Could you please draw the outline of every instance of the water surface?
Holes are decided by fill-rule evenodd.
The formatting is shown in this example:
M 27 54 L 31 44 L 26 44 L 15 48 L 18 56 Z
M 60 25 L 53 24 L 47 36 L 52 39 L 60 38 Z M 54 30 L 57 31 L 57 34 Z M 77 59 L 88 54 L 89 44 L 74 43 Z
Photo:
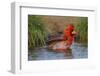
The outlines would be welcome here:
M 58 52 L 44 48 L 39 49 L 31 50 L 28 51 L 28 59 L 29 61 L 36 60 L 49 60 L 62 59 L 78 59 L 87 58 L 88 57 L 88 53 L 87 46 L 82 45 L 84 44 L 73 43 L 73 45 L 71 47 L 72 51 L 71 49 L 71 54 L 68 54 L 68 55 L 62 52 Z

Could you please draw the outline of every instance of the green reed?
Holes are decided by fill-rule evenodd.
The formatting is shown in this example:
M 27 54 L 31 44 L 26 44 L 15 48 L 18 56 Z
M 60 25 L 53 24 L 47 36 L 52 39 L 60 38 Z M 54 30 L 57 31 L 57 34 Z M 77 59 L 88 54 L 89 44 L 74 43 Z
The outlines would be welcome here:
M 85 43 L 87 43 L 88 39 L 88 18 L 86 17 L 79 17 L 78 20 L 79 18 L 79 23 L 80 24 L 76 25 L 76 30 L 79 31 L 78 34 L 78 42 Z
M 28 17 L 28 48 L 30 49 L 34 49 L 36 47 L 41 47 L 45 45 L 47 36 L 47 33 L 43 23 L 42 24 L 41 17 L 40 16 L 30 15 Z

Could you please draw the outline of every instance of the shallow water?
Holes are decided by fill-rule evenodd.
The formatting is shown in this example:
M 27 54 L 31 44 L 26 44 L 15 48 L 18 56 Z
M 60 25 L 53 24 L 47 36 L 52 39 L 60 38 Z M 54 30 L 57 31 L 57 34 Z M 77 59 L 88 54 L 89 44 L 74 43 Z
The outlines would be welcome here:
M 52 50 L 49 50 L 45 48 L 37 49 L 33 50 L 29 50 L 28 55 L 28 59 L 29 61 L 34 60 L 49 60 L 62 59 L 75 59 L 88 58 L 88 52 L 87 47 L 82 45 L 83 44 L 73 43 L 73 45 L 71 47 L 72 51 L 71 49 L 71 54 L 65 55 L 65 53 L 61 52 L 56 52 Z

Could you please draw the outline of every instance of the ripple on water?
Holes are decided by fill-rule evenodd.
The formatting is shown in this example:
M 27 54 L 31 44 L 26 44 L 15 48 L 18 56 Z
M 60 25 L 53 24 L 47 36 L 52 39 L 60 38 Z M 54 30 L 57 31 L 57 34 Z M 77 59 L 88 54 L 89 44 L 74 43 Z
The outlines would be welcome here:
M 88 56 L 88 54 L 87 47 L 81 46 L 80 44 L 76 43 L 75 43 L 71 46 L 72 50 L 72 56 L 68 55 L 63 54 L 65 53 L 58 52 L 54 52 L 54 51 L 42 48 L 42 49 L 29 50 L 28 53 L 28 60 L 50 60 L 63 59 L 74 59 L 87 58 Z

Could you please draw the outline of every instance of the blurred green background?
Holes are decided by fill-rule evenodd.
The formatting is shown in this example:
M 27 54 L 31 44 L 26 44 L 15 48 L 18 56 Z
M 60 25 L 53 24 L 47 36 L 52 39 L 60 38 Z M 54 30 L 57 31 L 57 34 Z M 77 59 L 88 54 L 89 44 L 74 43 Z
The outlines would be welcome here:
M 73 24 L 75 27 L 75 31 L 79 33 L 78 34 L 75 38 L 75 41 L 79 43 L 86 43 L 87 45 L 88 39 L 88 17 L 83 17 L 67 16 L 50 16 L 34 15 L 28 15 L 28 48 L 30 49 L 34 49 L 36 47 L 41 47 L 46 45 L 46 42 L 48 35 L 55 35 L 59 32 L 63 32 L 65 28 L 68 24 Z

